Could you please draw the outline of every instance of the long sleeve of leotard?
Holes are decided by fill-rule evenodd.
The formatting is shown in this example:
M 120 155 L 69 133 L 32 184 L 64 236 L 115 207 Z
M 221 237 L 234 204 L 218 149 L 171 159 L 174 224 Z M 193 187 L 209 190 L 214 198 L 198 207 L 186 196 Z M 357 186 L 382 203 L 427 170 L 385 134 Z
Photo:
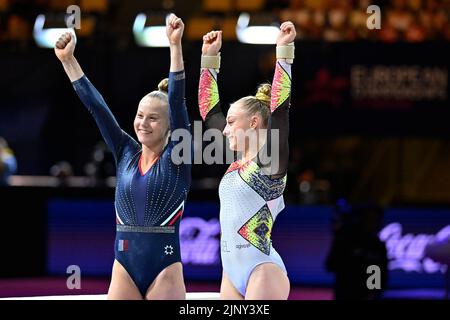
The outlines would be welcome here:
M 220 135 L 215 135 L 214 145 L 216 149 L 216 154 L 218 153 L 223 154 L 225 162 L 227 153 L 233 154 L 233 160 L 235 155 L 229 148 L 226 137 L 222 133 L 226 125 L 226 119 L 221 107 L 220 103 L 217 79 L 217 73 L 215 69 L 207 68 L 201 68 L 198 95 L 199 108 L 201 116 L 208 130 L 209 129 L 215 129 L 220 131 Z
M 284 60 L 278 60 L 276 64 L 272 85 L 270 110 L 271 108 L 271 115 L 269 122 L 268 138 L 265 147 L 263 148 L 264 152 L 271 149 L 273 143 L 278 143 L 278 161 L 275 162 L 271 161 L 269 167 L 263 165 L 265 171 L 274 178 L 279 178 L 284 176 L 287 172 L 289 156 L 289 147 L 288 143 L 289 129 L 289 114 L 291 90 L 291 64 L 286 63 Z M 279 136 L 278 141 L 271 141 L 270 136 L 271 130 L 275 130 L 278 130 Z
M 226 124 L 226 120 L 221 108 L 220 103 L 218 88 L 217 77 L 217 73 L 214 69 L 202 68 L 200 74 L 199 88 L 198 95 L 199 107 L 201 116 L 206 125 L 208 129 L 211 128 L 217 129 L 221 131 L 225 128 Z
M 173 131 L 181 128 L 190 130 L 190 125 L 186 106 L 185 91 L 185 74 L 184 70 L 176 72 L 169 72 L 169 82 L 168 93 L 169 107 L 170 129 Z
M 101 95 L 88 79 L 85 75 L 83 77 L 71 83 L 72 84 L 76 92 L 83 103 L 90 113 L 91 113 L 95 120 L 103 138 L 116 159 L 117 160 L 122 146 L 124 137 L 127 135 L 120 127 L 112 113 Z

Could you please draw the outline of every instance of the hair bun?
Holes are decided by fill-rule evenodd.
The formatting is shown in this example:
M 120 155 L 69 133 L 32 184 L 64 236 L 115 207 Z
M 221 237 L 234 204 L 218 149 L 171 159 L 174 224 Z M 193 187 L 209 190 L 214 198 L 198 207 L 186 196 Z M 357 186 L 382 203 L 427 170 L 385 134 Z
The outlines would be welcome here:
M 168 93 L 168 87 L 169 83 L 168 78 L 164 78 L 166 79 L 161 80 L 159 84 L 158 85 L 158 90 L 164 92 L 164 93 Z
M 270 105 L 271 99 L 271 85 L 268 83 L 264 83 L 259 86 L 257 92 L 255 96 L 255 98 L 266 105 Z

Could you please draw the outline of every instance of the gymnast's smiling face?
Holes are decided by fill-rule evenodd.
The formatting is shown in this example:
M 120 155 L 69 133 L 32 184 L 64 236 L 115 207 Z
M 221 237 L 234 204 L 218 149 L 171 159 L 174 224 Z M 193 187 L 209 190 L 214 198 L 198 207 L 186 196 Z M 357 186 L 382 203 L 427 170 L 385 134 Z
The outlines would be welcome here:
M 223 135 L 227 137 L 228 139 L 230 150 L 241 152 L 245 152 L 249 147 L 257 145 L 258 141 L 258 135 L 259 129 L 267 127 L 259 110 L 255 111 L 249 108 L 254 104 L 257 103 L 257 108 L 260 108 L 260 103 L 252 96 L 241 98 L 241 99 L 230 105 L 226 119 L 226 126 L 223 131 Z
M 134 128 L 139 142 L 144 145 L 152 149 L 161 145 L 164 146 L 167 140 L 169 132 L 168 105 L 166 100 L 155 97 L 150 97 L 147 95 L 140 101 L 134 122 Z

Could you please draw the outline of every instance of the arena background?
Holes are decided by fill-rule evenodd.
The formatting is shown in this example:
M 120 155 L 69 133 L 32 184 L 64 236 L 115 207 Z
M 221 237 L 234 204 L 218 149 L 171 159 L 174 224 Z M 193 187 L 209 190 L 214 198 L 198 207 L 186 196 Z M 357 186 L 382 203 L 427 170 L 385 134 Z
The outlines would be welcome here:
M 148 28 L 162 25 L 167 14 L 175 11 L 186 23 L 183 50 L 187 77 L 186 98 L 191 123 L 201 120 L 197 105 L 197 95 L 202 35 L 212 29 L 225 30 L 219 88 L 224 107 L 243 96 L 253 94 L 259 83 L 272 80 L 276 46 L 272 44 L 249 44 L 239 36 L 239 22 L 248 14 L 250 26 L 274 26 L 289 18 L 297 26 L 296 55 L 293 67 L 292 96 L 290 116 L 290 161 L 285 199 L 287 206 L 277 219 L 273 232 L 273 243 L 284 260 L 292 283 L 291 299 L 333 299 L 334 272 L 327 270 L 326 261 L 334 240 L 334 222 L 360 205 L 380 206 L 385 214 L 378 235 L 387 248 L 388 270 L 387 281 L 382 290 L 384 299 L 444 299 L 448 293 L 450 248 L 435 260 L 429 256 L 428 245 L 450 240 L 450 100 L 449 96 L 450 32 L 450 0 L 337 1 L 267 0 L 120 1 L 116 0 L 74 1 L 26 1 L 0 0 L 0 134 L 7 142 L 17 161 L 17 169 L 0 191 L 3 230 L 0 266 L 0 297 L 70 294 L 101 294 L 107 291 L 113 256 L 114 220 L 114 170 L 95 123 L 76 95 L 52 49 L 38 46 L 37 37 L 48 28 L 63 28 L 67 7 L 74 4 L 81 8 L 81 29 L 77 30 L 76 56 L 87 75 L 102 94 L 124 130 L 133 134 L 132 123 L 139 100 L 168 75 L 170 50 L 166 47 L 144 47 L 136 41 L 134 25 L 139 14 L 146 14 Z M 227 167 L 198 164 L 193 167 L 193 182 L 181 228 L 182 252 L 187 291 L 219 291 L 221 271 L 220 262 L 217 186 Z M 83 273 L 82 288 L 76 292 L 66 288 L 67 268 L 71 265 L 79 265 Z M 370 14 L 365 11 L 371 3 L 381 8 L 381 29 L 368 30 L 366 22 Z

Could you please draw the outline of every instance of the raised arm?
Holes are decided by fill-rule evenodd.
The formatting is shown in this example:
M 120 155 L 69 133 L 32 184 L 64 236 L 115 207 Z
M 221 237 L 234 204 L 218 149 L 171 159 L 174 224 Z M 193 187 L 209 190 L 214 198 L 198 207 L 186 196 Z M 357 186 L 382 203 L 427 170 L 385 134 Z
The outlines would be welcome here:
M 220 65 L 220 51 L 222 43 L 222 31 L 212 31 L 203 36 L 202 57 L 199 86 L 198 96 L 200 113 L 203 120 L 208 128 L 214 128 L 223 131 L 226 125 L 226 120 L 221 108 L 220 103 L 217 80 L 217 77 Z
M 69 31 L 61 36 L 55 45 L 55 54 L 61 62 L 67 75 L 80 99 L 88 110 L 93 116 L 107 145 L 113 153 L 117 161 L 117 159 L 123 140 L 126 135 L 119 126 L 115 118 L 101 95 L 91 83 L 84 74 L 79 64 L 74 56 L 75 44 L 75 40 Z
M 270 168 L 270 175 L 275 178 L 279 178 L 285 176 L 287 172 L 289 157 L 289 146 L 288 142 L 289 130 L 289 113 L 291 90 L 291 65 L 293 62 L 293 55 L 294 51 L 293 42 L 296 36 L 295 27 L 292 22 L 288 21 L 282 24 L 277 38 L 277 60 L 272 84 L 271 99 L 271 115 L 268 134 L 274 129 L 279 131 L 279 141 L 272 141 L 268 138 L 266 147 L 271 149 L 271 143 L 278 143 L 279 151 L 279 161 Z
M 184 24 L 182 20 L 172 13 L 167 19 L 166 26 L 166 31 L 170 46 L 170 62 L 169 85 L 168 92 L 169 108 L 170 128 L 172 131 L 180 128 L 189 129 L 190 127 L 187 110 L 185 103 L 185 75 L 181 42 L 184 29 Z
M 71 82 L 78 80 L 84 76 L 84 73 L 81 68 L 74 56 L 74 52 L 76 43 L 74 38 L 70 32 L 66 32 L 59 38 L 55 45 L 55 53 L 58 58 L 61 62 L 63 66 L 65 71 Z

